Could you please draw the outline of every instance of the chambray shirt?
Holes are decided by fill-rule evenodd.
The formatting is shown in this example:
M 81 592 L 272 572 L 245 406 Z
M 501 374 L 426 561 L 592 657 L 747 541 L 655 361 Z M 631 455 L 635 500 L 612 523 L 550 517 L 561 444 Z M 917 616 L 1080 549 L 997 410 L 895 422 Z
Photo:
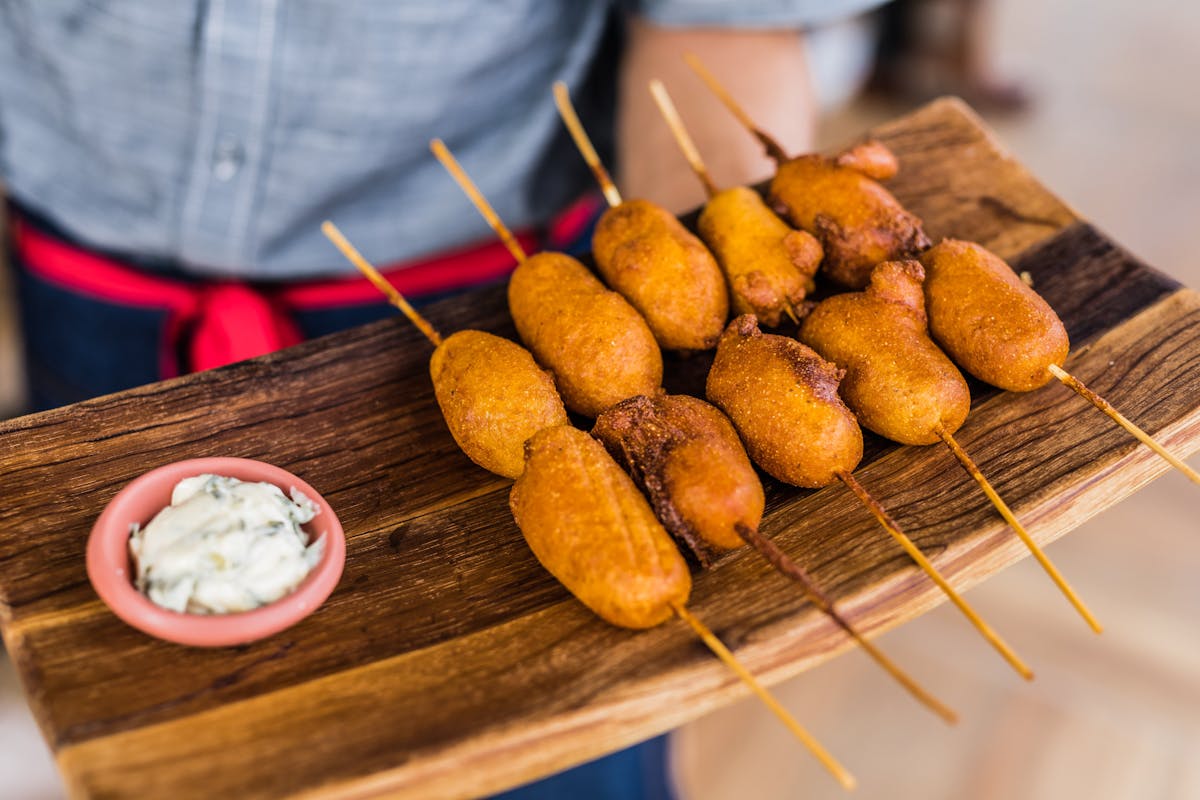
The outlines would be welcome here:
M 0 176 L 14 199 L 88 246 L 200 275 L 275 280 L 352 272 L 318 232 L 320 220 L 332 217 L 369 258 L 388 265 L 491 236 L 482 221 L 427 149 L 431 137 L 443 137 L 510 227 L 537 226 L 592 185 L 556 116 L 549 89 L 553 81 L 563 79 L 576 95 L 582 117 L 602 147 L 610 141 L 615 37 L 622 14 L 637 13 L 659 24 L 801 28 L 879 4 L 874 0 L 357 0 L 0 0 Z

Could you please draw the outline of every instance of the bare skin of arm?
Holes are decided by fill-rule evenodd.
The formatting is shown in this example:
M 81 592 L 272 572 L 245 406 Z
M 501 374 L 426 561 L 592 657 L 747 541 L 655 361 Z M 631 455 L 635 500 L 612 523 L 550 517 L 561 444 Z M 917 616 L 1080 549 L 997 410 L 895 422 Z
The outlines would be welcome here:
M 760 182 L 773 174 L 775 165 L 764 155 L 761 144 L 748 135 L 683 62 L 683 53 L 694 52 L 719 76 L 762 129 L 770 132 L 790 154 L 806 152 L 813 148 L 816 112 L 801 32 L 782 30 L 686 29 L 661 28 L 636 18 L 630 21 L 619 89 L 617 129 L 618 185 L 625 197 L 649 199 L 676 213 L 702 205 L 705 196 L 662 120 L 646 87 L 650 78 L 663 80 L 719 188 Z

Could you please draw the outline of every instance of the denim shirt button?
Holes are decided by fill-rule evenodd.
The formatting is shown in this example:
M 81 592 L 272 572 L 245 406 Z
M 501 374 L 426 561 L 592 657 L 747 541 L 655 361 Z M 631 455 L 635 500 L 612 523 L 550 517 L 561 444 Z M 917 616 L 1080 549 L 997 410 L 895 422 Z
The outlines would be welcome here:
M 225 182 L 232 180 L 240 170 L 245 160 L 245 153 L 240 141 L 231 136 L 226 135 L 219 139 L 214 149 L 212 160 L 212 171 L 214 176 L 218 181 Z

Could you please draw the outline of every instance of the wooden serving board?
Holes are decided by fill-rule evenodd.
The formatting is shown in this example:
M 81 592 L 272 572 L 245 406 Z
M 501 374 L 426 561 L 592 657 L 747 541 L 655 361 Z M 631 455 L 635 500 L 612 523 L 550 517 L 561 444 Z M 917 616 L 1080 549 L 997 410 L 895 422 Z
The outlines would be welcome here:
M 235 365 L 0 424 L 0 626 L 37 718 L 73 794 L 80 797 L 462 797 L 494 792 L 643 740 L 742 696 L 747 690 L 677 621 L 639 634 L 611 627 L 588 612 L 536 564 L 507 513 L 508 482 L 475 467 L 459 452 L 438 415 L 427 373 L 428 344 L 399 318 Z M 875 131 L 899 156 L 903 171 L 891 184 L 899 199 L 926 220 L 929 234 L 977 240 L 1026 270 L 1066 323 L 1076 346 L 1068 367 L 1181 455 L 1200 447 L 1200 296 L 1141 264 L 1077 216 L 1002 151 L 965 105 L 944 99 Z M 124 625 L 100 603 L 84 576 L 84 545 L 91 525 L 107 501 L 131 479 L 160 463 L 211 454 L 259 458 L 293 471 L 324 494 L 344 522 L 349 544 L 344 578 L 325 606 L 298 626 L 254 645 L 218 650 L 189 649 L 152 639 Z M 1152 479 L 1167 466 L 1057 383 L 1025 396 L 976 387 L 976 404 L 959 437 L 1038 540 L 1047 543 Z M 881 631 L 923 613 L 944 599 L 843 486 L 804 492 L 769 481 L 764 532 L 816 576 L 848 617 L 866 631 Z M 1027 554 L 944 447 L 897 447 L 869 437 L 867 457 L 857 474 L 957 587 L 966 588 Z M 799 673 L 849 646 L 846 636 L 753 552 L 732 553 L 696 579 L 691 606 L 768 684 Z M 501 287 L 432 305 L 427 313 L 443 332 L 471 326 L 512 336 Z M 1048 613 L 1074 613 L 1047 580 L 1042 600 Z M 963 647 L 987 647 L 964 622 Z M 1074 575 L 1083 596 L 1104 589 Z M 1001 631 L 1020 652 L 1021 630 Z M 672 362 L 667 369 L 685 376 L 696 367 Z

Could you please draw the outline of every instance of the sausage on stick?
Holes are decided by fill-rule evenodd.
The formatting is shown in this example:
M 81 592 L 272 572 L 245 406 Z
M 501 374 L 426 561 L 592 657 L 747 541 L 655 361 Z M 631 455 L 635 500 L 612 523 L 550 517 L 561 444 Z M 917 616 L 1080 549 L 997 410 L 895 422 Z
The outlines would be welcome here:
M 479 466 L 508 478 L 516 478 L 524 470 L 524 442 L 543 428 L 568 423 L 567 415 L 552 378 L 536 364 L 530 353 L 518 344 L 483 331 L 463 330 L 443 339 L 433 326 L 360 254 L 331 221 L 322 223 L 322 232 L 436 347 L 430 361 L 430 372 L 436 398 L 450 432 L 464 453 Z
M 1031 287 L 1025 285 L 1006 262 L 980 245 L 966 241 L 947 239 L 920 255 L 926 272 L 925 295 L 932 335 L 958 364 L 977 378 L 1003 389 L 1022 392 L 1035 390 L 1056 378 L 1084 398 L 1193 481 L 1200 485 L 1200 475 L 1063 368 L 1070 346 L 1066 330 L 1056 313 Z
M 922 445 L 944 442 L 1087 623 L 1098 634 L 1103 628 L 1005 503 L 953 435 L 967 419 L 971 394 L 963 376 L 929 336 L 923 291 L 924 271 L 919 261 L 886 261 L 875 267 L 867 290 L 836 295 L 818 303 L 804 320 L 798 335 L 801 341 L 846 372 L 838 391 L 864 427 L 901 444 Z
M 635 485 L 594 438 L 570 426 L 556 426 L 536 434 L 527 445 L 527 469 L 514 484 L 510 496 L 510 509 L 537 560 L 587 606 L 611 624 L 636 629 L 652 627 L 675 615 L 688 624 L 712 651 L 744 681 L 847 790 L 855 787 L 855 779 L 806 731 L 686 606 L 691 587 L 691 577 L 683 557 Z
M 811 576 L 759 531 L 764 504 L 763 488 L 729 419 L 720 410 L 698 398 L 660 393 L 630 398 L 600 414 L 592 431 L 647 496 L 664 528 L 705 567 L 719 553 L 749 544 L 786 577 L 800 584 L 810 602 L 827 615 L 921 703 L 953 725 L 958 716 L 918 684 L 853 627 Z
M 895 540 L 1022 677 L 1032 680 L 1033 672 L 950 585 L 883 508 L 852 476 L 863 455 L 863 439 L 858 423 L 836 392 L 843 372 L 802 343 L 789 337 L 762 333 L 752 315 L 744 315 L 732 321 L 721 338 L 707 381 L 707 396 L 730 417 L 754 462 L 778 480 L 805 488 L 821 488 L 840 480 L 857 496 Z
M 609 286 L 622 294 L 643 314 L 660 345 L 667 350 L 696 351 L 714 347 L 728 317 L 729 300 L 722 271 L 707 248 L 668 211 L 648 201 L 638 199 L 623 201 L 575 113 L 565 83 L 554 84 L 554 95 L 561 116 L 577 146 L 595 176 L 610 207 L 598 222 L 593 238 L 593 254 L 599 271 Z
M 820 243 L 808 232 L 794 229 L 777 216 L 754 190 L 743 186 L 717 190 L 663 83 L 654 79 L 650 84 L 650 91 L 684 156 L 704 187 L 708 197 L 697 224 L 701 237 L 711 248 L 725 274 L 735 315 L 752 313 L 766 326 L 776 327 L 784 314 L 798 322 L 796 308 L 814 287 L 813 278 L 823 257 Z
M 431 150 L 519 262 L 508 285 L 508 305 L 519 335 L 539 362 L 553 373 L 567 408 L 590 418 L 624 398 L 653 391 L 662 381 L 662 356 L 655 338 L 643 317 L 619 294 L 609 290 L 583 265 L 567 254 L 546 252 L 528 256 L 440 139 L 431 142 Z
M 831 159 L 814 153 L 790 158 L 773 138 L 761 130 L 694 54 L 686 54 L 685 61 L 738 120 L 763 144 L 768 156 L 777 162 L 777 172 L 770 185 L 771 202 L 792 224 L 817 236 L 824 251 L 823 271 L 833 280 L 850 288 L 861 288 L 868 283 L 871 267 L 882 261 L 912 256 L 930 245 L 919 218 L 907 211 L 878 181 L 892 177 L 898 168 L 895 157 L 883 144 L 873 141 L 860 144 Z

